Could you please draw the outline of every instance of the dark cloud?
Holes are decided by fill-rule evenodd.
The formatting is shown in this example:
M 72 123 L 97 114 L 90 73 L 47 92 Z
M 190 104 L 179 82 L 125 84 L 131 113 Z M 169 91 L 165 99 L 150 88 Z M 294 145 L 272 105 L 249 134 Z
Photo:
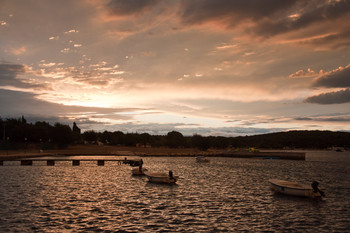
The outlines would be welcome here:
M 306 103 L 329 104 L 337 104 L 346 103 L 350 102 L 350 64 L 344 68 L 342 67 L 327 73 L 316 80 L 313 85 L 315 87 L 338 88 L 348 88 L 343 90 L 332 92 L 325 93 L 315 96 L 308 97 L 305 101 Z
M 16 117 L 14 116 L 41 114 L 44 116 L 46 115 L 53 116 L 57 113 L 61 111 L 60 105 L 38 100 L 34 94 L 23 92 L 16 91 L 12 91 L 0 89 L 0 99 L 3 101 L 0 101 L 0 116 L 11 116 Z
M 302 45 L 314 45 L 322 48 L 331 49 L 340 49 L 345 48 L 350 46 L 350 29 L 346 31 L 333 33 L 329 35 L 323 36 L 325 37 L 315 38 L 311 38 L 306 40 L 302 40 L 298 42 L 296 42 Z
M 296 43 L 306 44 L 327 45 L 327 48 L 338 49 L 350 46 L 349 41 L 350 37 L 346 20 L 350 13 L 350 1 L 346 0 L 335 1 L 319 0 L 245 0 L 181 0 L 178 5 L 172 4 L 173 10 L 178 16 L 183 25 L 181 26 L 188 26 L 197 25 L 214 22 L 222 25 L 228 29 L 233 29 L 245 22 L 249 22 L 242 31 L 245 33 L 263 38 L 267 38 L 290 32 L 296 32 L 295 38 L 302 39 Z M 148 11 L 155 21 L 159 19 L 156 16 L 160 14 L 158 6 L 164 3 L 163 1 L 155 0 L 111 0 L 107 6 L 111 14 L 120 16 L 140 14 Z M 298 31 L 301 29 L 310 28 L 315 25 L 320 26 L 317 30 L 309 30 L 299 35 Z M 331 31 L 329 27 L 333 21 L 335 25 Z M 323 38 L 319 35 L 325 35 Z M 326 35 L 331 32 L 331 35 Z M 307 38 L 311 39 L 304 41 Z
M 108 5 L 107 7 L 111 9 L 110 10 L 111 14 L 120 15 L 124 15 L 137 14 L 141 13 L 151 7 L 155 5 L 160 1 L 158 0 L 111 0 Z
M 23 65 L 15 64 L 0 64 L 0 84 L 2 85 L 6 85 L 9 83 L 13 82 L 18 74 L 23 73 L 25 72 L 25 68 Z
M 341 116 L 337 117 L 303 117 L 295 118 L 295 120 L 300 121 L 312 121 L 333 122 L 350 122 L 350 117 L 346 117 Z
M 314 84 L 315 87 L 319 87 L 338 88 L 350 87 L 350 65 L 349 65 L 344 68 L 338 69 L 317 79 L 315 83 Z
M 234 128 L 230 128 L 230 131 L 235 133 L 237 135 L 249 135 L 264 134 L 269 133 L 278 132 L 286 130 L 285 128 L 259 128 L 247 127 L 249 128 L 243 127 L 232 127 Z
M 290 32 L 296 32 L 295 38 L 301 39 L 301 43 L 322 46 L 328 49 L 338 49 L 350 46 L 349 41 L 350 37 L 346 20 L 350 13 L 350 1 L 346 0 L 341 1 L 295 0 L 282 1 L 276 0 L 267 0 L 263 1 L 257 0 L 215 0 L 203 0 L 189 1 L 183 0 L 181 6 L 182 11 L 180 14 L 182 21 L 185 25 L 193 25 L 214 22 L 224 25 L 229 29 L 238 26 L 242 23 L 249 22 L 243 30 L 245 33 L 263 38 L 267 38 Z M 298 30 L 310 28 L 315 25 L 320 27 L 316 30 L 309 30 L 305 33 L 299 34 Z M 334 26 L 330 31 L 329 22 L 334 22 Z M 320 35 L 325 35 L 331 32 L 333 33 L 320 39 Z M 306 41 L 302 40 L 309 37 L 313 38 Z
M 105 86 L 109 84 L 109 79 L 107 78 L 101 79 L 103 78 L 90 77 L 87 76 L 82 78 L 80 77 L 75 77 L 77 82 L 79 82 L 87 84 L 94 86 Z
M 277 20 L 268 16 L 267 15 L 268 19 L 264 21 L 255 28 L 255 32 L 261 35 L 272 36 L 278 34 L 296 30 L 306 27 L 314 23 L 321 22 L 325 22 L 333 20 L 338 19 L 350 13 L 350 1 L 340 1 L 329 3 L 325 1 L 320 4 L 320 1 L 298 1 L 298 4 L 303 5 L 303 11 L 298 14 L 301 14 L 294 19 L 292 19 L 287 16 L 279 20 Z
M 322 121 L 337 122 L 350 122 L 350 117 L 331 117 L 333 118 L 321 119 Z
M 12 86 L 22 88 L 43 88 L 48 86 L 44 84 L 33 84 L 25 82 L 24 81 L 23 79 L 19 79 L 18 76 L 20 74 L 24 74 L 26 71 L 25 66 L 20 64 L 8 64 L 4 63 L 6 64 L 0 64 L 0 86 Z
M 350 103 L 350 89 L 346 89 L 344 90 L 343 90 L 335 92 L 324 93 L 319 95 L 309 97 L 304 101 L 308 103 L 325 104 L 335 104 Z
M 210 0 L 202 0 L 188 1 L 184 0 L 182 3 L 182 7 L 183 11 L 181 17 L 184 23 L 189 24 L 199 24 L 204 23 L 208 21 L 215 20 L 225 21 L 228 26 L 232 26 L 235 25 L 241 21 L 247 19 L 259 20 L 281 10 L 289 7 L 293 5 L 298 1 L 294 0 L 285 0 L 287 1 L 271 0 L 262 1 L 258 0 L 238 0 L 234 1 L 230 0 L 218 0 L 214 1 Z
M 314 118 L 306 117 L 297 117 L 299 118 L 295 118 L 294 120 L 301 121 L 312 121 L 313 119 Z

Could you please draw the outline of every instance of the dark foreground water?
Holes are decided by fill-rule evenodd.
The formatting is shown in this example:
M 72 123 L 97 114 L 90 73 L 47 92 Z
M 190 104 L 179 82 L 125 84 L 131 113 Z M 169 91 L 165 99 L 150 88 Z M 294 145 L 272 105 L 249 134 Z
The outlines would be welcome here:
M 33 166 L 21 166 L 12 162 L 0 167 L 0 232 L 210 232 L 332 232 L 350 232 L 350 153 L 320 153 L 309 154 L 307 161 L 265 160 L 226 158 L 210 158 L 211 162 L 207 164 L 197 164 L 194 157 L 168 158 L 144 158 L 144 166 L 151 171 L 165 171 L 172 170 L 181 177 L 176 186 L 149 184 L 145 178 L 131 176 L 131 167 L 108 161 L 104 167 L 99 167 L 93 162 L 81 162 L 81 166 L 73 167 L 70 162 L 57 162 L 54 167 L 47 167 L 44 162 L 34 162 Z M 270 178 L 286 179 L 308 183 L 316 180 L 320 182 L 320 186 L 326 193 L 327 197 L 321 200 L 276 195 L 271 192 L 268 182 Z

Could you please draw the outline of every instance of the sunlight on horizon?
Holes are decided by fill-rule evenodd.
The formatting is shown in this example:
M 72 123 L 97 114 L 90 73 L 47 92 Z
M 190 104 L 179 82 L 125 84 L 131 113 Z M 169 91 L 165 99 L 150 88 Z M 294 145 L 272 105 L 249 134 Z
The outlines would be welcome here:
M 4 0 L 0 9 L 1 57 L 0 68 L 0 95 L 8 101 L 1 102 L 0 117 L 28 115 L 38 119 L 65 120 L 64 115 L 74 115 L 83 128 L 100 129 L 104 127 L 122 128 L 127 124 L 130 129 L 151 131 L 157 124 L 161 124 L 160 128 L 170 130 L 187 128 L 192 132 L 211 132 L 217 134 L 231 132 L 269 132 L 276 130 L 309 129 L 350 130 L 350 86 L 348 80 L 350 72 L 350 63 L 348 23 L 350 3 L 344 0 L 334 1 L 320 0 L 316 5 L 311 1 L 277 1 L 269 5 L 256 1 L 235 1 L 123 1 L 119 0 L 91 1 L 80 0 L 63 2 L 26 0 Z M 92 112 L 89 116 L 79 117 L 79 112 Z M 120 112 L 134 112 L 130 114 L 120 114 Z

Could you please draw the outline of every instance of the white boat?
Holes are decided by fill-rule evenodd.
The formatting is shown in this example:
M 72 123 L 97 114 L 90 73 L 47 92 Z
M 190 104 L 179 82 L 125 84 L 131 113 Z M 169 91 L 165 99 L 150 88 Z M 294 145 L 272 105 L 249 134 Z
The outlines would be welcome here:
M 197 156 L 196 159 L 197 162 L 204 163 L 202 162 L 206 163 L 204 162 L 209 162 L 211 161 L 203 156 Z
M 318 182 L 314 181 L 311 185 L 302 184 L 290 181 L 281 180 L 277 179 L 270 179 L 269 182 L 271 184 L 272 188 L 275 192 L 294 196 L 311 197 L 313 197 L 311 198 L 324 196 L 324 192 L 318 189 Z
M 147 168 L 145 168 L 141 167 L 141 168 L 139 167 L 137 168 L 133 168 L 132 171 L 132 175 L 135 175 L 140 176 L 145 175 L 145 173 L 147 170 Z
M 156 183 L 172 184 L 176 183 L 179 178 L 178 176 L 174 176 L 172 172 L 173 171 L 169 171 L 169 173 L 150 173 L 146 172 L 145 174 L 147 177 L 149 182 Z

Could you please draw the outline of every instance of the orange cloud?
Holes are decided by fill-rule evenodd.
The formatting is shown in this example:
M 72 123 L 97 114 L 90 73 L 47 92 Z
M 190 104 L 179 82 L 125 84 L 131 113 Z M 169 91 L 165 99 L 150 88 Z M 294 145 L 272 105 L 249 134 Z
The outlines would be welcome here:
M 309 68 L 308 69 L 307 71 L 301 70 L 298 71 L 288 76 L 291 78 L 305 78 L 316 77 L 323 74 L 323 70 L 319 70 L 321 71 L 319 73 L 314 71 Z
M 19 48 L 15 48 L 11 49 L 11 53 L 15 55 L 20 55 L 26 53 L 27 49 L 23 46 Z

